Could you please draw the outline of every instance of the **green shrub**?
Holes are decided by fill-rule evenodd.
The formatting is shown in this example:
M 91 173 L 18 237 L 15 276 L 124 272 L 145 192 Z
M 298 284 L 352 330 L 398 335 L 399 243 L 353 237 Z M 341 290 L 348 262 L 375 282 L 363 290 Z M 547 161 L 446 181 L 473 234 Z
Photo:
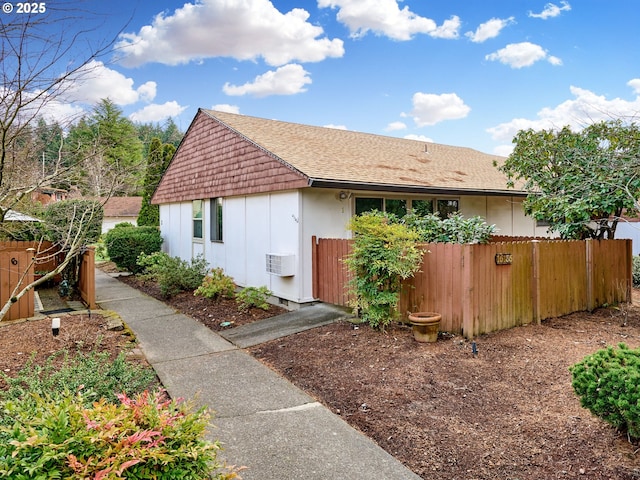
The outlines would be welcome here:
M 220 297 L 229 298 L 233 298 L 235 294 L 235 284 L 232 277 L 225 275 L 222 268 L 213 268 L 209 275 L 205 276 L 200 286 L 195 290 L 194 295 L 201 296 L 211 299 L 215 299 Z
M 488 243 L 491 237 L 496 231 L 496 226 L 487 224 L 481 217 L 477 216 L 466 218 L 456 212 L 445 219 L 440 219 L 439 214 L 429 214 L 422 216 L 410 214 L 404 217 L 401 221 L 412 229 L 416 230 L 420 237 L 420 241 L 428 243 L 442 243 L 481 244 Z
M 182 291 L 194 291 L 201 285 L 207 272 L 207 261 L 200 255 L 188 262 L 177 257 L 172 257 L 160 251 L 150 255 L 145 254 L 141 254 L 138 259 L 139 270 L 143 272 L 143 277 L 156 281 L 163 296 L 170 297 Z
M 575 393 L 579 396 L 581 405 L 620 431 L 627 432 L 630 437 L 640 440 L 640 349 L 630 349 L 624 344 L 620 344 L 618 349 L 611 347 L 595 352 L 570 368 L 572 375 L 572 383 Z
M 33 358 L 12 378 L 1 372 L 0 376 L 8 388 L 0 391 L 0 401 L 23 398 L 31 394 L 60 396 L 69 391 L 73 392 L 82 390 L 84 399 L 89 403 L 102 398 L 112 402 L 116 400 L 116 393 L 136 394 L 156 384 L 156 376 L 152 368 L 128 362 L 123 352 L 115 360 L 111 360 L 108 353 L 92 351 L 86 354 L 79 352 L 71 356 L 68 351 L 60 351 L 47 358 L 43 365 L 34 365 Z
M 349 227 L 355 234 L 352 252 L 346 259 L 346 263 L 353 275 L 351 285 L 355 293 L 356 300 L 353 306 L 357 308 L 363 320 L 368 322 L 373 328 L 384 330 L 386 326 L 399 316 L 397 308 L 402 280 L 413 276 L 422 262 L 423 252 L 417 244 L 419 237 L 418 233 L 406 225 L 399 223 L 397 217 L 377 212 L 369 212 L 352 218 Z
M 75 199 L 55 202 L 48 205 L 43 212 L 47 234 L 47 239 L 55 243 L 62 244 L 69 238 L 74 238 L 77 236 L 82 239 L 82 243 L 88 245 L 97 241 L 101 234 L 103 217 L 103 209 L 100 202 L 92 200 Z
M 135 273 L 141 272 L 141 267 L 137 264 L 137 260 L 141 253 L 151 254 L 160 250 L 162 244 L 162 240 L 159 230 L 154 227 L 122 227 L 112 229 L 104 235 L 104 240 L 109 258 L 120 268 Z
M 247 311 L 253 307 L 259 308 L 266 311 L 270 306 L 267 300 L 273 293 L 265 286 L 260 287 L 247 287 L 241 290 L 236 296 L 236 302 L 240 311 Z
M 633 257 L 632 268 L 633 286 L 636 287 L 640 287 L 640 256 L 635 256 Z
M 3 402 L 4 413 L 13 419 L 12 426 L 0 427 L 0 470 L 3 477 L 21 479 L 33 478 L 98 479 L 130 478 L 135 479 L 230 479 L 236 477 L 235 473 L 222 466 L 216 457 L 220 449 L 219 442 L 211 443 L 203 439 L 209 416 L 205 410 L 190 411 L 187 405 L 168 400 L 159 392 L 152 394 L 145 392 L 133 398 L 120 394 L 118 405 L 102 400 L 88 407 L 80 394 L 54 398 L 44 395 L 32 395 L 32 401 L 26 402 L 19 399 Z

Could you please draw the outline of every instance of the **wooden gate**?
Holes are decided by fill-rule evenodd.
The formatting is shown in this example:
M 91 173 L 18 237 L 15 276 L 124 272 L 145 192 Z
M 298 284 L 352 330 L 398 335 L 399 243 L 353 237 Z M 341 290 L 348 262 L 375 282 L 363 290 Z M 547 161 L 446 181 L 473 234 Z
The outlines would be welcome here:
M 33 279 L 34 268 L 32 260 L 32 255 L 26 251 L 0 252 L 0 306 L 4 306 L 6 302 L 10 300 L 16 285 L 27 286 Z M 34 316 L 35 306 L 34 290 L 32 289 L 12 305 L 4 319 L 11 320 L 22 318 L 28 318 Z

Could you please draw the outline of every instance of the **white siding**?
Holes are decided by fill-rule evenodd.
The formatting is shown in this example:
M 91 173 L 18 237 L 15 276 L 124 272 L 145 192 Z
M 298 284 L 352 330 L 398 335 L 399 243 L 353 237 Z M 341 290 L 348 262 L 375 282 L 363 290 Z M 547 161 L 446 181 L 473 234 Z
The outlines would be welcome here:
M 268 194 L 224 198 L 223 203 L 223 242 L 210 242 L 210 203 L 206 198 L 203 223 L 204 237 L 203 246 L 206 259 L 212 268 L 221 267 L 240 286 L 267 286 L 276 296 L 293 302 L 302 303 L 312 301 L 312 235 L 321 238 L 351 238 L 351 232 L 346 228 L 354 210 L 356 193 L 369 197 L 385 195 L 380 192 L 344 192 L 346 198 L 341 199 L 339 190 L 306 188 L 298 191 L 277 192 Z M 533 220 L 525 216 L 519 199 L 510 197 L 494 197 L 471 196 L 459 197 L 461 213 L 466 217 L 480 215 L 500 227 L 499 235 L 545 235 L 546 228 L 536 228 Z M 194 250 L 192 235 L 192 205 L 190 201 L 178 204 L 160 205 L 161 229 L 164 240 L 163 250 L 173 256 L 190 259 Z M 295 275 L 290 277 L 280 277 L 266 272 L 266 258 L 267 253 L 291 254 L 295 256 Z
M 102 224 L 102 233 L 106 233 L 118 224 L 126 222 L 131 224 L 137 227 L 137 217 L 104 217 Z

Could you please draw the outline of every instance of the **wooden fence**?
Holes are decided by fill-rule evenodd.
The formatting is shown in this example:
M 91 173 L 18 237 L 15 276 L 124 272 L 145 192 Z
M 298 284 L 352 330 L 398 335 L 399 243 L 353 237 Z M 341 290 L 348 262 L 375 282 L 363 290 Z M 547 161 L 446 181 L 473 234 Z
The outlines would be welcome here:
M 409 312 L 434 311 L 442 314 L 441 330 L 462 334 L 469 338 L 485 333 L 530 323 L 538 323 L 543 319 L 596 308 L 608 304 L 630 301 L 632 280 L 631 265 L 631 240 L 543 241 L 532 241 L 491 243 L 486 245 L 426 244 L 422 267 L 414 277 L 404 282 L 399 305 L 400 313 L 406 318 Z M 350 250 L 350 240 L 338 239 L 317 239 L 313 237 L 313 295 L 320 300 L 341 305 L 349 305 L 348 284 L 349 274 L 342 260 Z
M 89 249 L 83 254 L 79 272 L 77 289 L 83 301 L 89 309 L 96 309 L 95 294 L 95 251 L 94 247 L 89 247 Z
M 25 286 L 32 282 L 36 272 L 48 272 L 56 268 L 58 264 L 64 260 L 64 255 L 56 253 L 55 247 L 49 242 L 33 242 L 9 241 L 0 243 L 0 306 L 6 304 L 15 288 L 27 268 L 27 273 L 21 285 Z M 78 289 L 84 303 L 90 308 L 96 308 L 95 299 L 95 262 L 94 251 L 91 247 L 83 255 L 79 273 Z M 32 317 L 35 312 L 35 302 L 33 288 L 12 306 L 4 319 L 9 320 Z M 36 258 L 32 261 L 34 254 Z

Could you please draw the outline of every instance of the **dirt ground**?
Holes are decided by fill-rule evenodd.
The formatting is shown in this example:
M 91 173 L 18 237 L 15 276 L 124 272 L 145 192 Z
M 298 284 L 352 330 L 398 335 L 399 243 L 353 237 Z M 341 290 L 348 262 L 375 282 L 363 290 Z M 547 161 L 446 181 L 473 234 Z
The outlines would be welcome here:
M 135 348 L 135 338 L 126 330 L 107 330 L 108 319 L 100 315 L 94 313 L 90 316 L 85 313 L 70 315 L 66 314 L 54 315 L 60 318 L 60 327 L 58 336 L 53 336 L 51 325 L 51 317 L 27 321 L 0 322 L 0 370 L 9 376 L 16 374 L 33 355 L 35 364 L 43 364 L 47 357 L 61 350 L 66 350 L 72 354 L 76 352 L 89 352 L 93 350 L 110 353 L 113 359 L 122 351 L 127 352 L 130 358 L 136 361 L 145 362 L 140 353 Z
M 601 348 L 623 342 L 634 348 L 640 346 L 640 296 L 636 290 L 634 305 L 625 311 L 605 309 L 548 320 L 539 325 L 516 328 L 475 338 L 478 354 L 474 358 L 470 342 L 458 336 L 442 335 L 436 344 L 420 344 L 413 339 L 409 326 L 395 325 L 385 333 L 376 332 L 365 326 L 342 322 L 272 341 L 249 350 L 254 356 L 302 388 L 425 479 L 501 479 L 518 480 L 578 478 L 591 479 L 640 479 L 640 445 L 635 445 L 581 407 L 571 387 L 570 365 Z M 125 348 L 129 340 L 119 332 L 105 333 L 98 317 L 89 322 L 85 319 L 62 320 L 69 330 L 55 340 L 50 334 L 50 321 L 21 323 L 0 329 L 1 369 L 14 369 L 34 350 L 51 351 L 61 344 L 89 346 L 99 337 L 102 348 Z M 170 304 L 218 331 L 226 320 L 238 325 L 281 312 L 278 308 L 270 312 L 253 311 L 246 315 L 238 314 L 234 303 L 219 304 L 186 294 L 172 300 Z M 79 330 L 72 334 L 72 322 L 80 322 Z M 150 294 L 153 286 L 137 284 Z M 138 282 L 131 277 L 122 280 L 134 285 Z

